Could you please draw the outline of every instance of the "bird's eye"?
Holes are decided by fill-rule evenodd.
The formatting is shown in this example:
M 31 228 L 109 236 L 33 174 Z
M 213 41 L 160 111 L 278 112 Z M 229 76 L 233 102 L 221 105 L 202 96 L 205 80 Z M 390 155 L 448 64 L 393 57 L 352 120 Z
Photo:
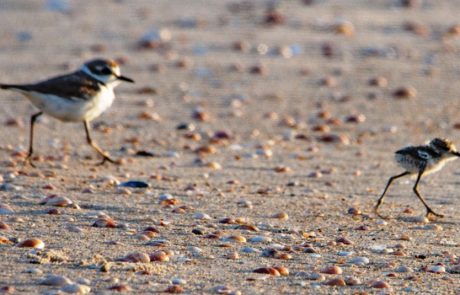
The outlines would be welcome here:
M 101 70 L 101 74 L 106 75 L 110 75 L 112 74 L 112 70 L 110 69 L 111 68 L 105 67 Z

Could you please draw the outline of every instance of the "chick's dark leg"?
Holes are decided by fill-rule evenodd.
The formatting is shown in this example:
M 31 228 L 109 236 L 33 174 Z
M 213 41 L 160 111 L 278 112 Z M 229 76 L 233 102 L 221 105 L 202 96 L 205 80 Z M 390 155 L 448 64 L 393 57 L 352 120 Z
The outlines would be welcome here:
M 396 179 L 410 174 L 410 172 L 406 171 L 402 173 L 401 174 L 390 177 L 384 190 L 382 194 L 378 200 L 376 205 L 374 208 L 374 212 L 379 215 L 378 210 L 379 207 L 383 202 L 384 197 L 392 182 Z
M 438 217 L 445 217 L 441 214 L 439 214 L 433 211 L 428 205 L 424 199 L 420 194 L 417 189 L 417 187 L 422 175 L 423 175 L 424 170 L 421 170 L 418 174 L 417 179 L 413 188 L 413 190 L 416 195 L 424 205 L 426 207 L 427 211 L 426 216 L 427 216 L 430 214 L 432 214 Z

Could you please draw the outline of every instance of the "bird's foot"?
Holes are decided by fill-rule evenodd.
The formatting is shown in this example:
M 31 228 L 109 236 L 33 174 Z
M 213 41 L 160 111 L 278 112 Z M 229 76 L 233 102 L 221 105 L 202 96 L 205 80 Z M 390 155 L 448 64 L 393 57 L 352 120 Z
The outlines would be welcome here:
M 23 162 L 24 167 L 25 166 L 29 165 L 34 168 L 37 168 L 35 164 L 33 162 L 31 154 L 30 156 L 29 154 Z
M 441 218 L 445 217 L 443 216 L 445 215 L 437 213 L 430 209 L 428 209 L 426 215 L 427 218 L 431 217 L 429 216 L 431 215 Z
M 103 165 L 107 162 L 109 162 L 116 165 L 120 165 L 121 163 L 121 161 L 119 160 L 115 160 L 108 155 L 104 154 L 101 156 L 103 157 L 102 161 L 97 164 L 97 166 L 99 166 Z
M 382 219 L 383 219 L 387 220 L 391 218 L 388 216 L 384 216 L 379 213 L 378 208 L 377 206 L 373 208 L 375 209 L 373 210 L 376 215 Z

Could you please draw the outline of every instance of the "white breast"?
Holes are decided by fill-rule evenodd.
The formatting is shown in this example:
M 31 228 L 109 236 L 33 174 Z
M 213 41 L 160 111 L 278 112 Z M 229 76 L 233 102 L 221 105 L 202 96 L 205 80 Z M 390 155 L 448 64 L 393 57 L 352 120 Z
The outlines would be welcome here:
M 113 88 L 109 87 L 110 88 L 102 88 L 105 89 L 98 94 L 92 101 L 92 105 L 87 107 L 86 115 L 85 120 L 90 121 L 94 119 L 99 116 L 111 106 L 115 98 L 114 91 L 113 93 Z
M 29 92 L 21 91 L 35 106 L 46 114 L 47 114 L 62 121 L 67 121 L 72 122 L 77 121 L 92 120 L 100 115 L 111 106 L 115 97 L 112 87 L 103 87 L 97 96 L 87 100 L 75 98 L 64 98 L 53 95 L 34 92 Z
M 432 161 L 428 161 L 427 167 L 426 168 L 424 174 L 425 175 L 431 174 L 440 170 L 444 167 L 445 163 L 456 159 L 458 157 L 445 157 L 436 162 Z

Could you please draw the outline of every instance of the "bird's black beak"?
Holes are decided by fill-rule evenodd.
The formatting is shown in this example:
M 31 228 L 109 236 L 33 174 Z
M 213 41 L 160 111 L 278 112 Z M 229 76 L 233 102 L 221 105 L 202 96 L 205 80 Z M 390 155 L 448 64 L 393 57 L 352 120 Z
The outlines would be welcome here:
M 452 154 L 458 157 L 460 157 L 460 152 L 455 151 L 453 152 L 452 153 Z
M 118 75 L 115 77 L 119 80 L 120 80 L 131 83 L 135 83 L 136 82 L 132 79 L 124 76 Z

